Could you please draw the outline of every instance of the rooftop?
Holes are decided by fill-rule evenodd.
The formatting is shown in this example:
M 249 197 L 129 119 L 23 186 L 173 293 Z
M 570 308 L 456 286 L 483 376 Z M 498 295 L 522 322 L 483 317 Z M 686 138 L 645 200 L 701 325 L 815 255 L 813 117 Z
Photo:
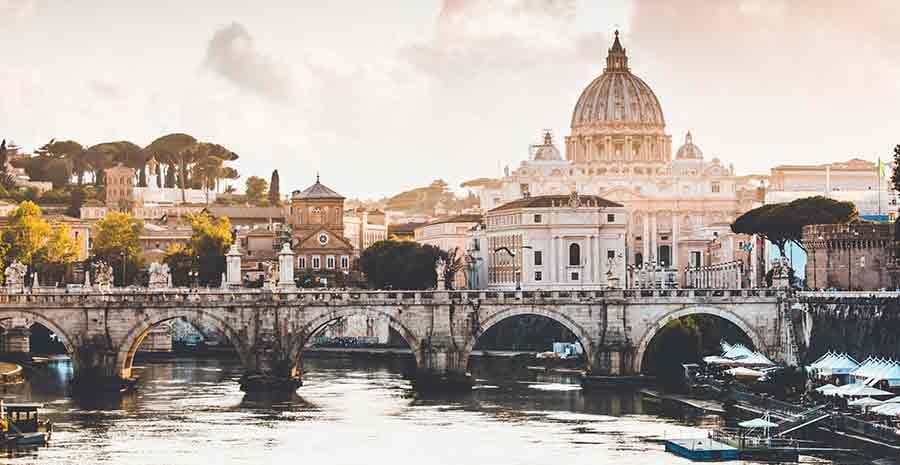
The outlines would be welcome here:
M 322 184 L 321 184 L 319 176 L 317 175 L 315 184 L 302 191 L 293 191 L 293 198 L 306 199 L 344 199 L 344 197 L 335 191 Z
M 562 207 L 570 206 L 571 195 L 546 195 L 544 196 L 535 196 L 522 198 L 502 205 L 490 210 L 491 212 L 523 208 L 539 208 Z M 615 202 L 613 202 L 596 195 L 577 195 L 577 207 L 596 207 L 600 208 L 615 207 L 623 207 L 623 205 Z

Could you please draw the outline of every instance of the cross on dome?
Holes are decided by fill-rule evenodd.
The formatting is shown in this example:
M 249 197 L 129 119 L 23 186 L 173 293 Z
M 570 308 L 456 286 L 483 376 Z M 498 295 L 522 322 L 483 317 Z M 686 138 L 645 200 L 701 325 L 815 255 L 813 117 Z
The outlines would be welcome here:
M 612 72 L 614 71 L 625 72 L 629 72 L 628 63 L 628 59 L 625 48 L 621 44 L 619 37 L 619 32 L 617 29 L 614 34 L 615 36 L 613 45 L 608 51 L 606 71 Z

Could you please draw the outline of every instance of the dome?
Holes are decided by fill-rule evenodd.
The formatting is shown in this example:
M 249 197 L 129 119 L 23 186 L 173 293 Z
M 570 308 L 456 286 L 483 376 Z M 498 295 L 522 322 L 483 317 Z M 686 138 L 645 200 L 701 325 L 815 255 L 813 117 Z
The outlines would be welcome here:
M 703 156 L 702 152 L 699 147 L 693 144 L 692 140 L 692 136 L 689 130 L 685 138 L 685 142 L 678 150 L 676 154 L 676 159 L 689 159 L 702 160 Z
M 540 161 L 561 161 L 562 157 L 558 149 L 553 144 L 552 139 L 552 135 L 548 130 L 544 134 L 544 144 L 533 146 L 533 160 Z
M 580 96 L 574 110 L 572 120 L 572 129 L 595 126 L 631 126 L 637 128 L 664 128 L 665 122 L 661 106 L 653 90 L 641 79 L 630 72 L 626 50 L 622 47 L 616 30 L 613 46 L 608 51 L 607 64 L 603 74 L 590 83 Z

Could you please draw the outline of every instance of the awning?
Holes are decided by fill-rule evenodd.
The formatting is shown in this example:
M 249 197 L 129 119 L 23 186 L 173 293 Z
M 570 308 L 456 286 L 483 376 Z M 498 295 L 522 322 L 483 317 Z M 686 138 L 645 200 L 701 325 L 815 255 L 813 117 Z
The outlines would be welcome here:
M 756 418 L 748 421 L 740 422 L 738 425 L 743 428 L 760 428 L 764 429 L 769 428 L 774 428 L 779 425 L 764 418 Z

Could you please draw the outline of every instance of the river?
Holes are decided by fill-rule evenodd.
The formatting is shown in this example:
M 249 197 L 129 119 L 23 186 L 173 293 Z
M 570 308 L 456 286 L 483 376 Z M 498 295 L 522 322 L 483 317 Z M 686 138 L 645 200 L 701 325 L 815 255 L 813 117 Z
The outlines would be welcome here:
M 31 374 L 29 382 L 2 392 L 5 400 L 45 402 L 44 417 L 55 422 L 51 446 L 0 458 L 0 463 L 21 464 L 292 464 L 492 465 L 673 464 L 690 462 L 664 452 L 659 440 L 668 437 L 697 437 L 706 435 L 701 423 L 714 421 L 707 418 L 688 420 L 658 416 L 637 392 L 584 392 L 575 379 L 512 369 L 488 361 L 472 362 L 478 382 L 472 393 L 456 398 L 418 398 L 402 375 L 402 362 L 321 358 L 307 358 L 304 363 L 304 384 L 295 398 L 282 402 L 248 401 L 238 387 L 239 363 L 231 360 L 179 358 L 145 363 L 136 372 L 142 379 L 138 391 L 120 400 L 75 401 L 65 395 L 65 380 L 72 370 L 66 361 Z M 805 457 L 806 463 L 829 463 Z

